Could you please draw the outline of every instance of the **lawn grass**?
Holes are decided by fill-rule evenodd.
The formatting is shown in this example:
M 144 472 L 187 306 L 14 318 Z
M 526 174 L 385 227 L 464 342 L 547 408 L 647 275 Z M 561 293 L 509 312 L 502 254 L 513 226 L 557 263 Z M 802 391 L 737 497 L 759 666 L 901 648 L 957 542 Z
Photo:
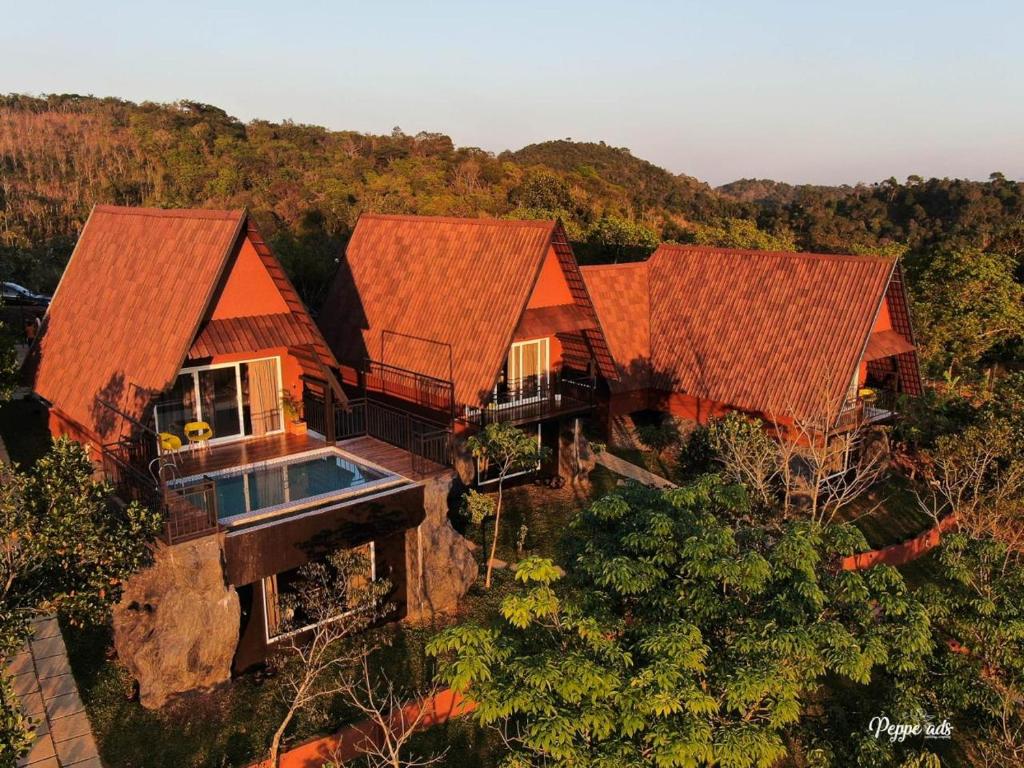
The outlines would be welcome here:
M 934 520 L 919 505 L 909 481 L 901 475 L 893 474 L 877 485 L 860 499 L 840 512 L 844 520 L 852 520 L 865 535 L 871 548 L 876 549 L 904 542 L 920 534 L 934 526 Z

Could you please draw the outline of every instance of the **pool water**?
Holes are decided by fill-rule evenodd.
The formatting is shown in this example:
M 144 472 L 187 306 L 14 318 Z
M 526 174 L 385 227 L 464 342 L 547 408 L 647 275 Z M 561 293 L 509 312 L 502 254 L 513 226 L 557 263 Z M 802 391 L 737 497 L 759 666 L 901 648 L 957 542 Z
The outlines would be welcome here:
M 203 477 L 201 481 L 212 481 L 216 498 L 218 518 L 223 521 L 238 517 L 346 494 L 389 477 L 387 473 L 363 465 L 333 451 L 311 456 L 261 465 L 239 472 L 235 470 Z M 183 494 L 197 507 L 205 508 L 211 492 L 207 484 L 200 490 L 190 486 L 193 479 L 184 480 Z

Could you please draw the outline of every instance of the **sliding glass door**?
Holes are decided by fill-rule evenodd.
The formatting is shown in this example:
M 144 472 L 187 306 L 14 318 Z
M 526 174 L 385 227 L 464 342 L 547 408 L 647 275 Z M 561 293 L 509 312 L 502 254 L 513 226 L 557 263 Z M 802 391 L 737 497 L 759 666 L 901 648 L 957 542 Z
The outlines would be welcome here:
M 280 399 L 280 371 L 278 358 L 266 358 L 258 360 L 183 369 L 172 388 L 155 406 L 156 430 L 177 435 L 184 445 L 188 443 L 183 429 L 188 422 L 205 421 L 213 431 L 212 441 L 236 439 L 243 436 L 258 436 L 280 431 L 283 424 Z
M 240 390 L 237 365 L 220 368 L 213 368 L 198 371 L 199 400 L 204 420 L 210 425 L 216 438 L 238 436 L 242 431 L 241 423 Z

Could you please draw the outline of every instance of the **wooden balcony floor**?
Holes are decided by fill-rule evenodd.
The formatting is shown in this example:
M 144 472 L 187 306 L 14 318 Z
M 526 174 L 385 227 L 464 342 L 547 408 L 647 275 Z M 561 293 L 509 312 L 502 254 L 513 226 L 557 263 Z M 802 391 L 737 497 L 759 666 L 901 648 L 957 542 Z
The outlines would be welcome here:
M 325 447 L 325 441 L 310 435 L 280 434 L 267 437 L 257 438 L 178 453 L 179 476 L 188 477 L 270 460 Z M 446 471 L 445 467 L 423 459 L 419 463 L 424 472 L 414 472 L 412 454 L 402 449 L 371 437 L 360 437 L 338 442 L 337 446 L 343 450 L 413 480 L 421 480 Z

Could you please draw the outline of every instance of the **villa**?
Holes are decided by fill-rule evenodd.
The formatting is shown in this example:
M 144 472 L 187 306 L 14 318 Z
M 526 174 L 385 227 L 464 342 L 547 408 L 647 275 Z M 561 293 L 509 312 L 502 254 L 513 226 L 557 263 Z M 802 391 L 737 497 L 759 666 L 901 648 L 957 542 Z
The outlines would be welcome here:
M 166 524 L 155 567 L 127 586 L 124 600 L 115 612 L 115 645 L 140 682 L 144 702 L 160 703 L 169 694 L 215 683 L 264 660 L 281 638 L 281 595 L 289 590 L 301 565 L 339 547 L 363 549 L 375 575 L 391 581 L 397 617 L 428 615 L 451 607 L 476 575 L 472 555 L 446 521 L 446 498 L 452 481 L 447 432 L 430 441 L 436 461 L 412 450 L 408 429 L 421 438 L 426 432 L 416 415 L 348 398 L 336 374 L 338 363 L 247 211 L 163 210 L 98 206 L 90 214 L 25 364 L 37 396 L 48 406 L 51 431 L 83 442 L 122 500 L 141 502 L 164 512 Z M 423 548 L 424 539 L 447 544 L 444 559 Z
M 522 474 L 537 472 L 543 477 L 569 479 L 579 474 L 580 420 L 595 413 L 603 378 L 617 376 L 605 337 L 564 230 L 557 221 L 523 221 L 364 214 L 358 221 L 318 323 L 342 366 L 342 379 L 351 390 L 396 407 L 411 408 L 452 435 L 455 466 L 465 483 L 485 486 L 494 480 L 493 472 L 466 454 L 464 439 L 490 423 L 505 422 L 535 434 L 539 445 L 549 448 L 547 462 Z
M 606 334 L 618 373 L 610 382 L 607 416 L 611 433 L 631 414 L 649 409 L 698 424 L 731 411 L 747 413 L 784 428 L 812 426 L 819 433 L 833 433 L 892 418 L 901 395 L 918 396 L 922 388 L 906 296 L 899 264 L 892 258 L 755 251 L 696 246 L 662 245 L 646 262 L 584 267 L 582 272 Z

